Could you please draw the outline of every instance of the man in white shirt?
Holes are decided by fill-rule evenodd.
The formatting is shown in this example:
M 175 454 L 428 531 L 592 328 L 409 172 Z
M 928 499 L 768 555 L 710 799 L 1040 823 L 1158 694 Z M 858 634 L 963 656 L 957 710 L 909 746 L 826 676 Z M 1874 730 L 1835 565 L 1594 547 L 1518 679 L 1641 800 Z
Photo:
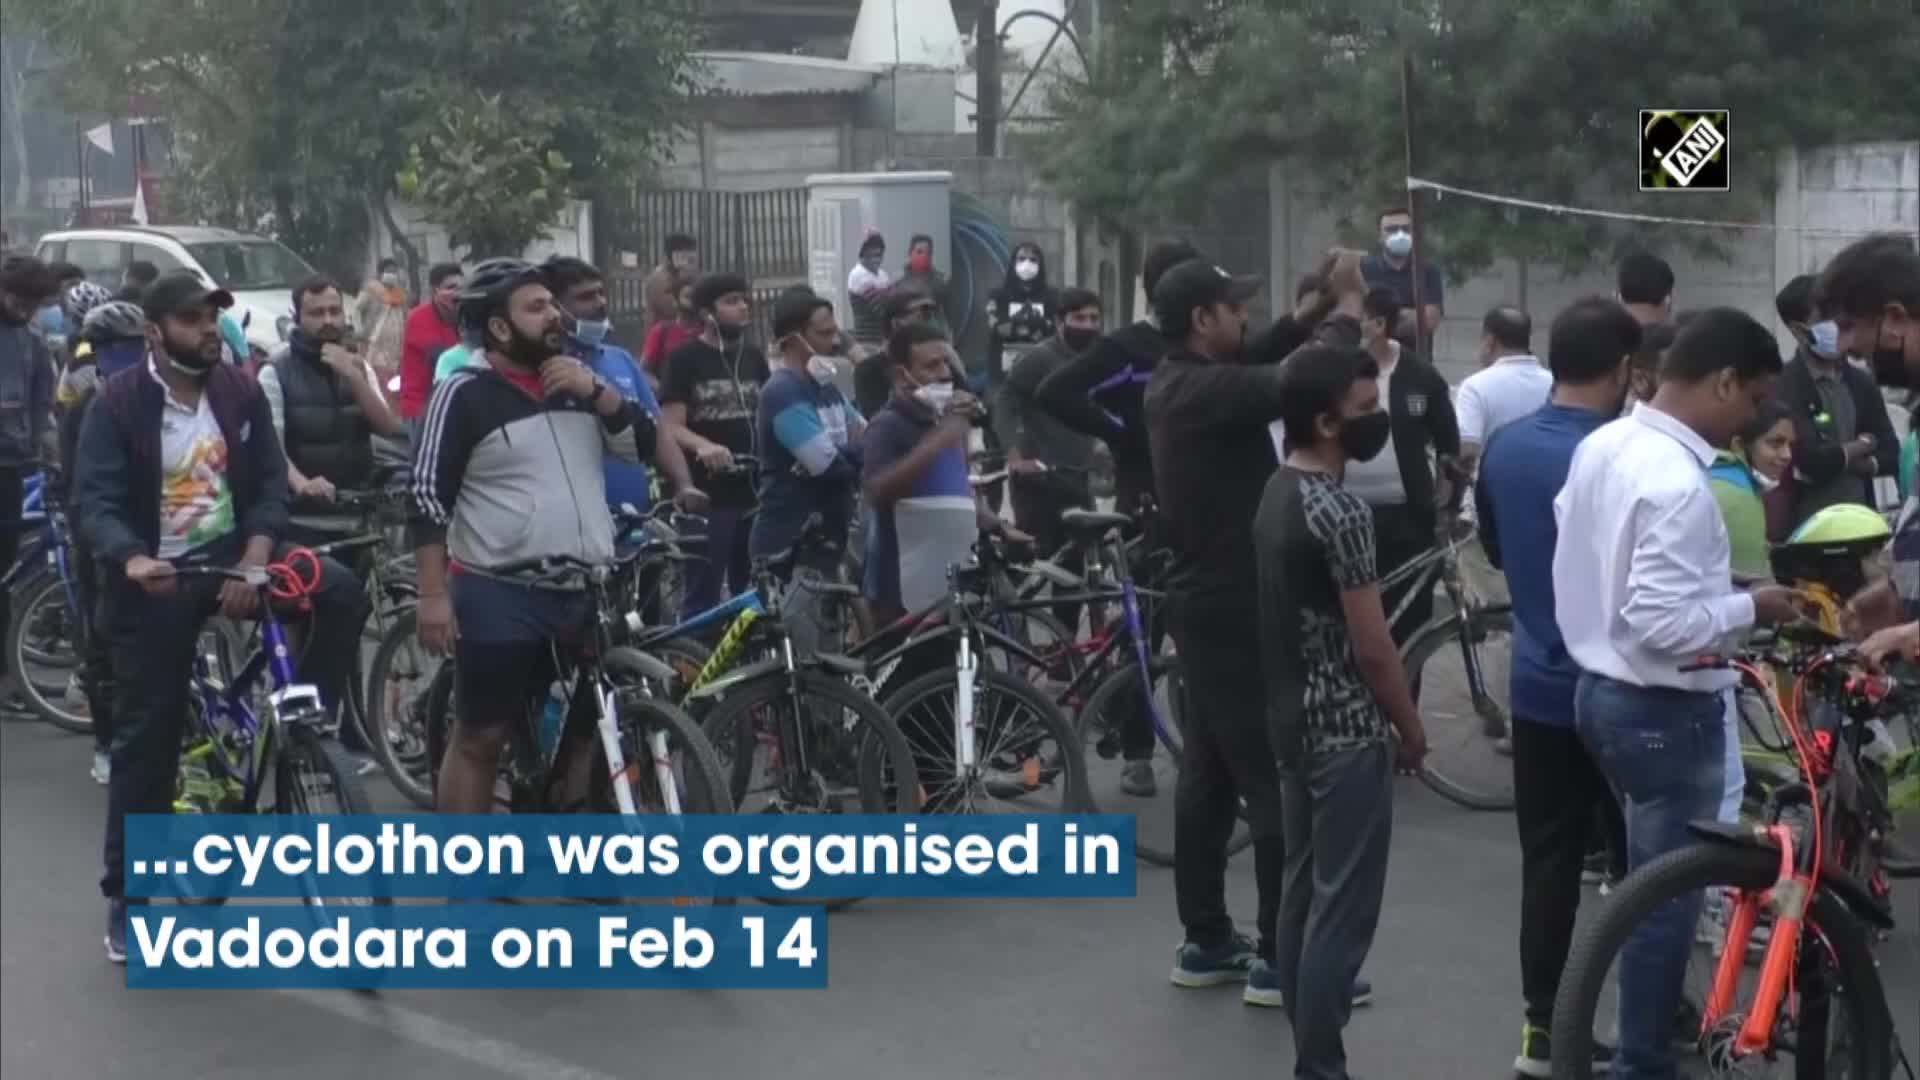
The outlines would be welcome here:
M 1592 434 L 1576 450 L 1565 485 L 1553 504 L 1558 532 L 1552 569 L 1557 621 L 1570 657 L 1582 669 L 1575 695 L 1576 730 L 1625 806 L 1631 870 L 1689 841 L 1688 822 L 1715 818 L 1721 798 L 1726 731 L 1721 693 L 1736 677 L 1729 671 L 1680 671 L 1700 654 L 1724 650 L 1733 637 L 1758 622 L 1790 621 L 1798 616 L 1794 591 L 1777 585 L 1739 593 L 1731 585 L 1729 537 L 1706 477 L 1715 452 L 1749 421 L 1783 367 L 1776 341 L 1766 327 L 1734 308 L 1702 310 L 1686 323 L 1665 355 L 1654 399 Z M 1673 1076 L 1670 1038 L 1698 907 L 1696 900 L 1650 915 L 1625 943 L 1620 956 L 1620 1044 L 1611 1075 L 1620 1080 Z
M 1461 382 L 1453 401 L 1459 427 L 1462 464 L 1470 473 L 1487 441 L 1494 432 L 1512 422 L 1539 410 L 1547 401 L 1553 384 L 1552 374 L 1530 351 L 1531 319 L 1525 311 L 1509 305 L 1490 309 L 1483 321 L 1483 369 Z

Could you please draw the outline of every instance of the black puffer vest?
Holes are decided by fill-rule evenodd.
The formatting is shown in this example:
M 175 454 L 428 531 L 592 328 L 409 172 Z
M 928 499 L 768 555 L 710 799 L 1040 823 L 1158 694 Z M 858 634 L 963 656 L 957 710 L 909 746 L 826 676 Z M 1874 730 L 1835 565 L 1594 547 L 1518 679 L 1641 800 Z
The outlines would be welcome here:
M 307 477 L 323 477 L 341 489 L 365 488 L 373 472 L 372 427 L 342 378 L 320 361 L 318 343 L 296 329 L 286 350 L 270 361 L 279 380 L 284 402 L 283 446 L 289 462 Z

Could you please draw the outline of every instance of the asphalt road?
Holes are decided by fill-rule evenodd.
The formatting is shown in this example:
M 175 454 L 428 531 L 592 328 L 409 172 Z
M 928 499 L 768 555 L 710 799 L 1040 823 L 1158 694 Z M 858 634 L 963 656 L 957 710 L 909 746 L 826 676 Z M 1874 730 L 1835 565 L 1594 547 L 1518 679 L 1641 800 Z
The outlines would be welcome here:
M 100 949 L 104 905 L 97 893 L 104 792 L 87 778 L 88 742 L 27 720 L 0 720 L 0 1074 L 11 1080 L 406 1077 L 415 1080 L 491 1077 L 567 1080 L 644 1076 L 763 1076 L 815 1080 L 902 1076 L 925 1080 L 1049 1077 L 1274 1076 L 1291 1070 L 1290 1034 L 1280 1013 L 1242 1006 L 1237 990 L 1179 991 L 1165 979 L 1177 937 L 1169 872 L 1141 865 L 1136 898 L 1108 901 L 872 902 L 832 918 L 829 990 L 784 992 L 399 992 L 373 1000 L 339 992 L 130 992 Z M 1516 948 L 1517 858 L 1510 819 L 1461 811 L 1402 780 L 1387 905 L 1367 971 L 1377 985 L 1377 1004 L 1357 1012 L 1347 1037 L 1353 1073 L 1367 1077 L 1485 1080 L 1509 1075 L 1519 1027 Z M 1899 901 L 1903 929 L 1878 952 L 1910 1057 L 1920 1046 L 1920 890 L 1906 885 Z M 1250 919 L 1253 902 L 1250 854 L 1235 859 L 1230 886 L 1237 912 Z

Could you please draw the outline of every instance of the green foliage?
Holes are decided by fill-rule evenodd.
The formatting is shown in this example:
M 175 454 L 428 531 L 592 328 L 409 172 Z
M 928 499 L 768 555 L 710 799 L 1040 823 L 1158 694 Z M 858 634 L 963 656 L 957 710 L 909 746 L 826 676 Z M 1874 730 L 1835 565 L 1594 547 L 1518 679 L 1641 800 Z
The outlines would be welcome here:
M 518 253 L 524 249 L 571 204 L 571 165 L 559 151 L 544 147 L 542 137 L 503 113 L 499 96 L 488 96 L 473 107 L 452 103 L 440 128 L 410 148 L 408 164 L 397 176 L 399 194 L 428 205 L 435 220 L 447 228 L 452 245 L 478 255 Z
M 435 172 L 461 160 L 483 161 L 508 147 L 541 163 L 563 162 L 559 183 L 552 168 L 487 161 L 499 209 L 509 216 L 608 179 L 644 174 L 672 137 L 696 78 L 691 23 L 673 0 L 556 0 L 534 6 L 501 0 L 350 0 L 328 5 L 282 0 L 8 0 L 8 9 L 41 31 L 62 60 L 40 83 L 79 114 L 121 115 L 135 93 L 166 119 L 189 158 L 189 183 L 240 218 L 271 210 L 276 232 L 322 235 L 381 207 L 403 172 L 414 171 L 424 198 L 441 191 L 458 205 L 428 207 L 438 218 L 471 222 L 475 192 Z
M 1391 0 L 1110 0 L 1092 71 L 1053 104 L 1065 121 L 1047 167 L 1054 183 L 1100 219 L 1139 229 L 1181 225 L 1280 161 L 1319 190 L 1327 205 L 1352 217 L 1350 239 L 1372 235 L 1374 210 L 1406 201 L 1401 91 L 1401 50 L 1415 57 L 1415 175 L 1447 184 L 1537 200 L 1694 218 L 1749 220 L 1764 216 L 1779 149 L 1920 135 L 1911 71 L 1920 49 L 1920 22 L 1910 5 L 1883 0 L 1821 6 L 1793 0 L 1747 0 L 1739 4 L 1676 4 L 1666 0 L 1431 0 L 1417 7 Z M 1476 200 L 1422 196 L 1425 221 L 1450 273 L 1463 277 L 1506 255 L 1580 268 L 1631 243 L 1712 251 L 1723 237 L 1709 229 L 1642 231 L 1631 226 L 1510 209 Z M 1732 191 L 1726 195 L 1638 193 L 1638 111 L 1673 106 L 1731 109 Z

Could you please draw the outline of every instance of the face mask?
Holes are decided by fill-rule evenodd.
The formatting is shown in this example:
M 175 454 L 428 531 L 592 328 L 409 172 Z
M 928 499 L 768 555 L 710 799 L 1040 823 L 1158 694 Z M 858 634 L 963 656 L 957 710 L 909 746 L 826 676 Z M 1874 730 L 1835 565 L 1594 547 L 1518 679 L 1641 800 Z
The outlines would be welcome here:
M 1830 319 L 1812 325 L 1809 329 L 1809 349 L 1815 356 L 1829 361 L 1838 359 L 1841 355 L 1838 346 L 1838 325 Z
M 816 354 L 809 356 L 807 364 L 807 372 L 817 383 L 824 384 L 831 382 L 836 376 L 838 372 L 838 365 L 832 357 Z
M 1779 486 L 1779 481 L 1768 477 L 1759 471 L 1750 468 L 1749 471 L 1758 493 L 1763 495 L 1771 492 Z
M 389 288 L 398 288 L 401 284 L 401 276 L 396 272 L 389 272 L 381 276 L 381 282 Z
M 607 318 L 599 319 L 578 319 L 572 336 L 583 345 L 597 346 L 604 341 L 611 329 L 611 320 Z
M 1039 264 L 1032 260 L 1023 259 L 1015 262 L 1015 275 L 1022 281 L 1032 281 L 1039 275 Z
M 1912 378 L 1905 359 L 1904 342 L 1889 345 L 1881 339 L 1884 327 L 1876 331 L 1876 348 L 1870 359 L 1872 371 L 1877 383 L 1883 387 L 1903 389 L 1908 387 Z
M 1087 328 L 1065 327 L 1061 330 L 1061 336 L 1063 341 L 1071 351 L 1077 354 L 1086 350 L 1097 338 L 1099 332 L 1095 329 Z
M 1390 415 L 1384 410 L 1378 410 L 1363 416 L 1346 420 L 1339 434 L 1340 444 L 1349 461 L 1368 462 L 1378 455 L 1386 445 L 1390 436 Z
M 171 367 L 178 372 L 196 378 L 205 378 L 219 361 L 219 351 L 202 348 L 184 348 L 166 340 L 164 345 Z
M 922 274 L 931 268 L 931 254 L 915 253 L 909 257 L 908 263 L 909 269 Z
M 1413 239 L 1410 232 L 1404 231 L 1394 231 L 1387 235 L 1384 242 L 1384 247 L 1387 252 L 1397 258 L 1406 256 L 1412 251 Z
M 944 414 L 951 403 L 954 392 L 954 385 L 949 381 L 943 380 L 919 386 L 914 393 L 914 397 L 937 414 Z

